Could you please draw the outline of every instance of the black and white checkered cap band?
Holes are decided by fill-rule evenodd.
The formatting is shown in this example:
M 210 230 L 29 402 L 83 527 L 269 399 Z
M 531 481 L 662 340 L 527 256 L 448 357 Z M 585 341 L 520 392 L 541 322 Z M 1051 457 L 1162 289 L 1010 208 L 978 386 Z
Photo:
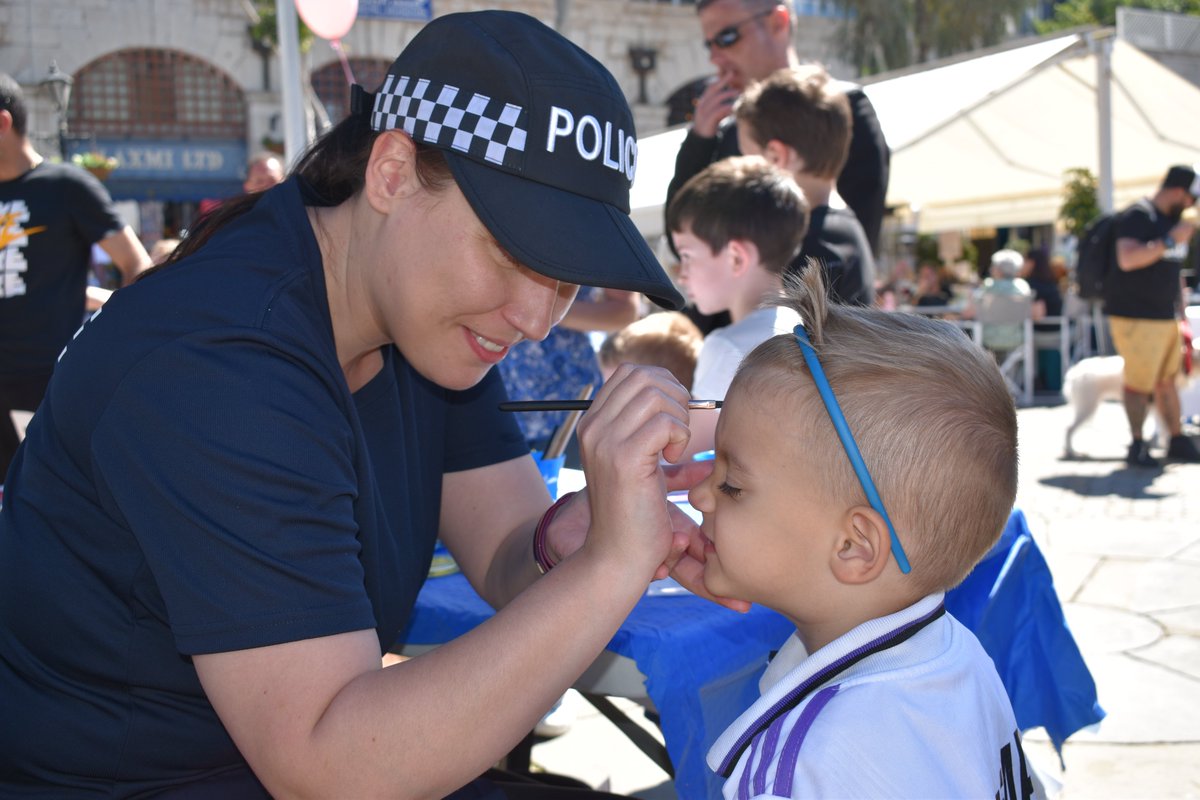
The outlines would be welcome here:
M 427 79 L 388 75 L 383 86 L 376 95 L 371 120 L 372 129 L 379 131 L 401 128 L 416 140 L 466 153 L 475 158 L 511 168 L 518 168 L 519 154 L 525 151 L 527 130 L 519 124 L 523 122 L 523 108 L 476 93 L 467 93 L 452 85 L 434 83 Z

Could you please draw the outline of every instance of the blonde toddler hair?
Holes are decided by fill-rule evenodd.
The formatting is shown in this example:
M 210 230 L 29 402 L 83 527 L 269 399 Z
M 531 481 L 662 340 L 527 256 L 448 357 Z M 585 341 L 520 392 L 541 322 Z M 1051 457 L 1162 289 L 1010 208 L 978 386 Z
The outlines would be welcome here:
M 598 355 L 601 365 L 607 368 L 615 368 L 624 362 L 665 367 L 690 393 L 696 364 L 704 337 L 693 321 L 682 313 L 662 311 L 651 314 L 606 337 L 598 351 Z
M 947 590 L 960 582 L 997 540 L 1013 507 L 1017 484 L 1017 426 L 1014 405 L 994 360 L 954 325 L 916 315 L 829 303 L 820 270 L 807 269 L 802 278 L 788 281 L 787 300 L 798 312 L 912 566 L 913 587 L 922 594 Z M 752 397 L 771 396 L 788 398 L 783 417 L 766 420 L 806 458 L 793 474 L 779 479 L 816 481 L 831 502 L 850 507 L 868 502 L 838 438 L 794 336 L 780 334 L 759 346 L 744 359 L 729 393 Z

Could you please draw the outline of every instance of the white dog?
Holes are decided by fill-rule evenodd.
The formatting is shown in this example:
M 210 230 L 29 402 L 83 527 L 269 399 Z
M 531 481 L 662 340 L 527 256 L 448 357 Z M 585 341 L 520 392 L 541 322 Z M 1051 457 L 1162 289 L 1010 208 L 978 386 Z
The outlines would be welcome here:
M 1083 359 L 1071 367 L 1065 375 L 1062 393 L 1074 410 L 1074 419 L 1066 430 L 1064 456 L 1071 459 L 1077 455 L 1072 446 L 1074 432 L 1095 413 L 1101 400 L 1122 400 L 1124 362 L 1121 356 L 1100 356 Z M 1180 393 L 1184 419 L 1195 413 L 1190 407 L 1193 403 L 1190 397 L 1193 389 L 1200 389 L 1200 383 L 1197 379 L 1200 370 L 1193 370 L 1192 376 L 1185 377 L 1180 373 Z M 1151 402 L 1153 422 L 1151 441 L 1165 447 L 1168 429 L 1159 415 L 1156 406 Z

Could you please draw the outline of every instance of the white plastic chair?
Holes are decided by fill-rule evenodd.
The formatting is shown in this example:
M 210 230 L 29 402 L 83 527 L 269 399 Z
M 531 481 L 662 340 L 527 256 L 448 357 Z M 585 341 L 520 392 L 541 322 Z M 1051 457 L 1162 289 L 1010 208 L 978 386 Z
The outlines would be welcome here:
M 1038 321 L 1038 325 L 1053 325 L 1057 329 L 1052 331 L 1034 331 L 1035 349 L 1057 348 L 1060 354 L 1060 381 L 1065 380 L 1066 371 L 1074 364 L 1083 359 L 1093 355 L 1092 338 L 1095 322 L 1091 305 L 1072 291 L 1064 295 L 1061 315 L 1044 317 Z
M 996 357 L 1001 372 L 1010 391 L 1023 406 L 1032 405 L 1035 368 L 1035 351 L 1032 318 L 1032 295 L 1006 295 L 983 292 L 978 298 L 974 324 L 974 339 Z

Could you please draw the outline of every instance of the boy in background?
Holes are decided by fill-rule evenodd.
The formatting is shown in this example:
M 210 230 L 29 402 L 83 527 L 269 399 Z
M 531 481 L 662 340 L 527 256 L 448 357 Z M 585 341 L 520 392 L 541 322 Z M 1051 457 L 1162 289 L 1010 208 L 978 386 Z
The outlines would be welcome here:
M 792 309 L 779 306 L 784 270 L 798 252 L 808 223 L 809 207 L 799 187 L 787 173 L 754 156 L 731 157 L 710 165 L 683 185 L 668 205 L 667 222 L 680 263 L 680 282 L 698 311 L 706 315 L 728 310 L 732 323 L 705 336 L 696 367 L 691 396 L 700 399 L 722 400 L 743 357 L 758 344 L 778 333 L 790 331 L 799 320 Z M 717 413 L 693 414 L 689 454 L 712 449 Z
M 808 229 L 798 256 L 791 262 L 788 271 L 799 275 L 811 260 L 820 263 L 825 272 L 825 282 L 832 297 L 840 302 L 868 306 L 874 304 L 875 265 L 868 239 L 860 222 L 850 209 L 830 206 L 837 179 L 847 159 L 852 131 L 851 111 L 845 94 L 837 89 L 828 73 L 817 64 L 778 70 L 765 79 L 748 87 L 735 106 L 739 143 L 743 153 L 763 156 L 766 160 L 790 173 L 802 190 L 811 208 Z
M 1014 502 L 1017 480 L 1017 422 L 1012 400 L 993 360 L 945 321 L 828 303 L 819 270 L 809 270 L 795 288 L 794 305 L 804 324 L 759 346 L 744 360 L 719 415 L 714 471 L 689 493 L 692 506 L 703 513 L 706 587 L 716 594 L 741 598 L 778 610 L 797 626 L 760 681 L 761 697 L 722 734 L 708 753 L 708 765 L 726 778 L 723 797 L 990 797 L 1029 798 L 1035 793 L 1009 699 L 990 659 L 973 634 L 944 612 L 943 593 L 960 582 L 998 539 Z

